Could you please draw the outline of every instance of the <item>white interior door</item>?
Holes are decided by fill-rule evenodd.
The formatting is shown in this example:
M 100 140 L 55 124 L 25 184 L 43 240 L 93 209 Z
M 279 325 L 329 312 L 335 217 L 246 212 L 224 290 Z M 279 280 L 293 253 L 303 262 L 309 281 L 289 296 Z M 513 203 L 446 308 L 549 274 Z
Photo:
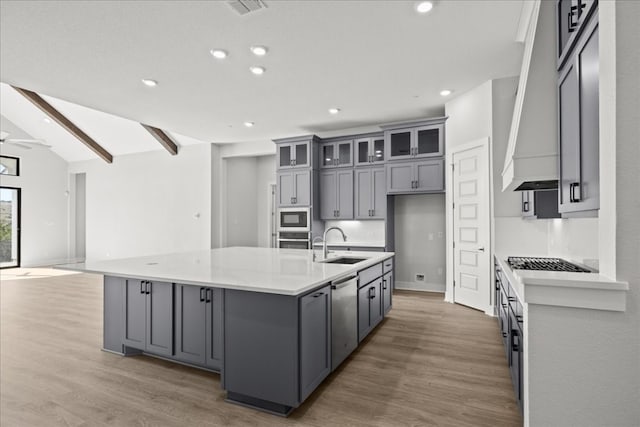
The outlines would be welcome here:
M 485 311 L 489 309 L 491 292 L 490 281 L 490 208 L 488 144 L 482 144 L 453 153 L 452 157 L 453 163 L 453 227 L 454 255 L 453 260 L 454 276 L 454 302 Z

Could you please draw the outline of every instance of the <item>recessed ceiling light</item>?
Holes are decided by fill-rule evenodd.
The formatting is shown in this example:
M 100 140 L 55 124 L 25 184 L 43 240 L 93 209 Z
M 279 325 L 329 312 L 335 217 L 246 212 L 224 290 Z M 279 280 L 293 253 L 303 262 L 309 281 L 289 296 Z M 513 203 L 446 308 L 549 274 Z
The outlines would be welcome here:
M 248 122 L 244 122 L 244 125 L 247 127 L 252 127 L 254 126 L 254 122 L 250 122 L 246 121 Z
M 442 90 L 440 93 L 441 96 L 445 97 L 451 94 L 453 92 L 450 90 Z
M 337 114 L 341 111 L 339 108 L 329 108 L 329 113 L 334 115 Z
M 158 83 L 156 80 L 150 79 L 142 79 L 142 83 L 149 87 L 154 87 L 158 85 Z
M 46 117 L 42 120 L 46 123 L 49 124 L 51 123 L 51 119 L 50 119 L 47 117 Z
M 250 47 L 250 49 L 253 54 L 257 56 L 265 56 L 268 50 L 265 46 L 254 46 Z
M 418 3 L 416 6 L 416 11 L 423 14 L 428 12 L 432 10 L 433 6 L 433 3 L 429 1 L 425 1 Z
M 226 51 L 221 49 L 214 49 L 210 50 L 211 55 L 215 57 L 217 59 L 223 59 L 227 57 L 228 55 Z
M 256 75 L 262 75 L 267 70 L 263 67 L 259 66 L 251 66 L 250 69 L 251 72 Z

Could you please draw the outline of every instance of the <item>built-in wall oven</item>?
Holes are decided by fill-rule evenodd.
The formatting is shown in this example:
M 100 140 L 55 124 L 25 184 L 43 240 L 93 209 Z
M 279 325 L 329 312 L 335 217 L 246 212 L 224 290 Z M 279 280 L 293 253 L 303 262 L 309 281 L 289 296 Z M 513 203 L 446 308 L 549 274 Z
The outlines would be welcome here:
M 304 208 L 296 207 L 294 208 L 280 208 L 278 211 L 278 248 L 303 249 L 311 249 L 311 223 L 310 208 Z

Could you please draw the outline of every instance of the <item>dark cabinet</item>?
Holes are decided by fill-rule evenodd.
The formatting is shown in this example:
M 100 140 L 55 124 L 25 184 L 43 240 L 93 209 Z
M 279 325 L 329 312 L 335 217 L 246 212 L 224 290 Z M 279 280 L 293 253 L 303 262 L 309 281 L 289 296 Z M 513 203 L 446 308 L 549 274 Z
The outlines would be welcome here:
M 176 284 L 175 313 L 176 317 L 175 328 L 176 346 L 175 357 L 186 362 L 207 366 L 217 370 L 221 369 L 222 349 L 222 289 Z
M 422 192 L 427 193 L 444 191 L 444 159 L 435 159 L 419 161 L 386 163 L 387 194 L 397 194 Z
M 382 278 L 379 278 L 361 287 L 358 292 L 358 342 L 362 341 L 375 327 L 383 319 L 382 292 Z
M 528 191 L 522 191 L 521 194 L 522 199 L 521 208 L 522 217 L 528 219 L 537 219 L 560 218 L 560 214 L 558 211 L 558 194 L 557 190 L 530 190 Z
M 444 156 L 444 123 L 439 123 L 422 126 L 400 129 L 393 129 L 385 131 L 385 150 L 389 160 L 414 158 Z
M 392 306 L 393 277 L 393 271 L 390 271 L 383 276 L 382 285 L 382 298 L 383 312 L 385 316 L 390 310 Z
M 304 401 L 331 371 L 331 302 L 330 285 L 305 296 L 300 299 L 300 401 Z
M 125 280 L 123 300 L 124 304 L 124 330 L 123 345 L 161 355 L 169 356 L 173 355 L 173 283 L 156 282 L 133 279 Z
M 355 209 L 355 219 L 384 219 L 386 216 L 386 199 L 385 168 L 359 168 L 355 170 L 355 197 L 354 201 Z
M 340 141 L 322 143 L 320 147 L 320 167 L 323 168 L 342 167 L 353 166 L 353 140 L 344 140 Z
M 353 207 L 354 203 L 353 188 L 353 169 L 347 170 L 325 171 L 320 173 L 320 182 L 319 186 L 320 196 L 320 217 L 324 220 L 338 220 L 353 219 Z
M 385 160 L 385 149 L 384 136 L 382 135 L 375 137 L 367 137 L 354 140 L 355 154 L 355 162 L 357 166 L 377 164 L 383 164 Z
M 568 58 L 577 41 L 581 37 L 581 33 L 589 19 L 594 12 L 597 5 L 597 0 L 556 0 L 557 45 L 558 67 L 562 67 Z
M 277 174 L 277 192 L 278 204 L 280 207 L 289 206 L 310 206 L 311 202 L 311 170 L 305 170 L 281 172 Z
M 559 212 L 565 216 L 593 216 L 599 208 L 599 57 L 598 34 L 598 15 L 594 14 L 584 28 L 559 73 L 558 89 L 559 139 L 560 166 L 559 171 Z

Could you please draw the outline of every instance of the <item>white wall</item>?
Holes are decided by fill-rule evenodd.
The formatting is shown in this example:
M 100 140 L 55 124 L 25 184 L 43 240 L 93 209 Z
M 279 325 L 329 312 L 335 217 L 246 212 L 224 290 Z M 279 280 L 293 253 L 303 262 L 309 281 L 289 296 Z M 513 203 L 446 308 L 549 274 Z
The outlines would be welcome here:
M 208 144 L 181 147 L 178 156 L 171 156 L 164 150 L 115 157 L 113 164 L 108 164 L 100 160 L 72 163 L 69 170 L 73 173 L 86 173 L 86 259 L 121 258 L 171 252 L 209 249 L 211 236 L 211 148 Z
M 21 265 L 29 267 L 53 264 L 63 262 L 69 257 L 69 234 L 68 213 L 69 207 L 67 162 L 48 149 L 38 148 L 28 150 L 4 144 L 0 154 L 20 158 L 20 176 L 16 177 L 4 175 L 0 177 L 0 185 L 21 188 Z M 2 122 L 2 129 L 11 133 L 12 137 L 29 138 L 26 134 L 20 135 L 14 125 L 3 117 Z
M 447 149 L 463 144 L 477 140 L 484 137 L 491 136 L 492 132 L 492 82 L 488 81 L 465 93 L 459 95 L 445 104 L 445 114 L 449 117 L 446 123 L 446 145 Z
M 226 159 L 226 213 L 226 233 L 225 246 L 257 246 L 257 206 L 257 161 L 255 157 L 240 157 Z
M 401 289 L 412 289 L 429 291 L 444 292 L 445 288 L 445 194 L 429 194 L 427 195 L 410 195 L 394 196 L 395 210 L 395 287 Z M 423 274 L 425 281 L 416 281 L 416 274 Z

